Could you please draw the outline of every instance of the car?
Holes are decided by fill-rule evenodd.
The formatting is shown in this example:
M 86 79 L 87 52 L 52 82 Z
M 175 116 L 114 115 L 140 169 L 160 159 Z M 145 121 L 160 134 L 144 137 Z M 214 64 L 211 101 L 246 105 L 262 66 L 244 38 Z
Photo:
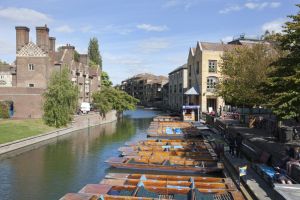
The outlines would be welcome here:
M 90 103 L 86 102 L 82 102 L 80 108 L 81 113 L 86 114 L 87 114 L 91 111 L 91 107 Z

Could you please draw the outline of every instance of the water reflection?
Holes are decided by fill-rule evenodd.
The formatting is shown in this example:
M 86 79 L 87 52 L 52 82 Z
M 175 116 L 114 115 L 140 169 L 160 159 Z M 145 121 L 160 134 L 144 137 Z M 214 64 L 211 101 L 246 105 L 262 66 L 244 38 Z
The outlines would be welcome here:
M 110 157 L 119 155 L 117 149 L 127 141 L 132 141 L 145 138 L 145 131 L 148 127 L 152 117 L 157 113 L 153 111 L 138 110 L 134 112 L 127 112 L 121 121 L 78 131 L 72 134 L 58 138 L 56 141 L 42 147 L 21 154 L 12 158 L 0 161 L 0 193 L 1 199 L 57 199 L 68 192 L 75 192 L 88 183 L 97 183 L 103 178 L 109 167 L 104 161 Z

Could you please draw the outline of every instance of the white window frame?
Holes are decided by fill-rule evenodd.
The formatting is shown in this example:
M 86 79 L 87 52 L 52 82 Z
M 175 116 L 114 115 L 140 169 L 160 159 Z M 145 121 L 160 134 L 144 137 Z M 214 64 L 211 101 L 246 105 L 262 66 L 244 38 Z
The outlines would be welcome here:
M 28 65 L 28 70 L 30 71 L 34 71 L 34 64 L 30 63 Z
M 208 71 L 212 73 L 216 73 L 217 71 L 217 67 L 218 63 L 217 65 L 217 60 L 209 60 L 208 63 Z
M 209 91 L 210 90 L 214 90 L 215 89 L 218 82 L 218 78 L 214 76 L 211 76 L 207 77 L 207 90 Z

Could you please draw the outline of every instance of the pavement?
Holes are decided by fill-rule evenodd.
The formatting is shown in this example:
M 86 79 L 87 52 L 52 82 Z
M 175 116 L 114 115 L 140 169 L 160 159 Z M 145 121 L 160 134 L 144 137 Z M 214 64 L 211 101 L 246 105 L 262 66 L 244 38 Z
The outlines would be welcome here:
M 234 157 L 227 152 L 226 151 L 224 155 L 224 159 L 225 165 L 227 165 L 230 169 L 231 167 L 231 174 L 234 178 L 236 181 L 238 178 L 239 172 L 238 168 L 247 165 L 247 175 L 241 177 L 241 182 L 244 187 L 251 196 L 253 199 L 264 200 L 284 200 L 284 198 L 275 191 L 272 186 L 265 182 L 265 180 L 260 177 L 250 166 L 250 165 L 249 161 L 243 158 L 238 158 Z M 247 200 L 248 199 L 250 198 L 246 196 Z

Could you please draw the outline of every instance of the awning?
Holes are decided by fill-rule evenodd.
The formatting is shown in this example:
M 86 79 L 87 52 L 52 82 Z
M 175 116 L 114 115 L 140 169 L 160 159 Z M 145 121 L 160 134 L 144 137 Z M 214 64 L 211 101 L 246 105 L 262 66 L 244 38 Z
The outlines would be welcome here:
M 199 91 L 198 93 L 197 90 L 193 87 L 192 87 L 183 94 L 188 95 L 199 95 Z

